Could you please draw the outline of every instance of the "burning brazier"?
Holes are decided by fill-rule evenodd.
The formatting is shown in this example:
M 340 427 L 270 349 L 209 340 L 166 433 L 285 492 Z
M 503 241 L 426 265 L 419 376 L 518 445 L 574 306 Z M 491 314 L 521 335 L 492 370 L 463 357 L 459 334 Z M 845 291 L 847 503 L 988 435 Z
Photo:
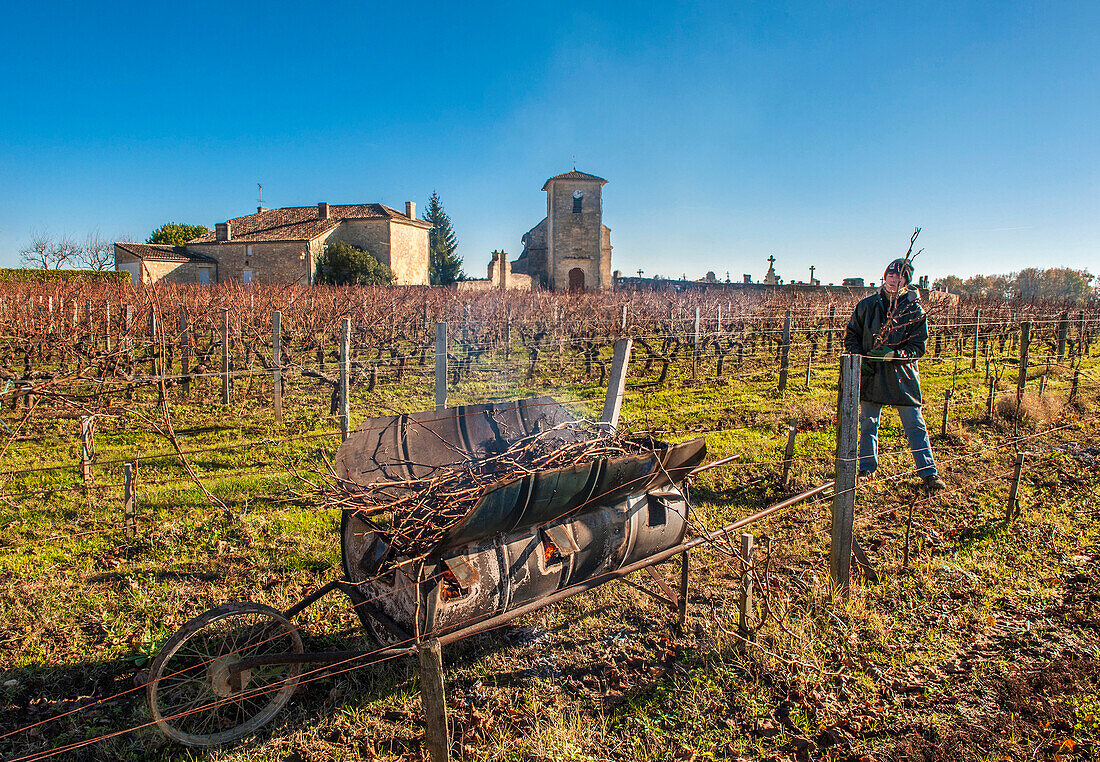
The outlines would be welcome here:
M 341 530 L 344 574 L 357 612 L 369 630 L 382 642 L 450 632 L 585 581 L 600 581 L 601 576 L 681 543 L 687 530 L 687 506 L 682 493 L 684 477 L 705 457 L 705 443 L 701 438 L 675 445 L 658 442 L 635 443 L 631 454 L 586 458 L 569 466 L 514 472 L 477 490 L 472 506 L 430 539 L 423 552 L 402 554 L 390 528 L 352 508 L 344 509 Z M 414 484 L 430 483 L 434 473 L 489 460 L 530 442 L 567 453 L 584 452 L 588 442 L 599 442 L 592 425 L 576 419 L 564 406 L 547 396 L 365 420 L 337 451 L 336 475 L 350 488 L 385 489 L 398 498 Z

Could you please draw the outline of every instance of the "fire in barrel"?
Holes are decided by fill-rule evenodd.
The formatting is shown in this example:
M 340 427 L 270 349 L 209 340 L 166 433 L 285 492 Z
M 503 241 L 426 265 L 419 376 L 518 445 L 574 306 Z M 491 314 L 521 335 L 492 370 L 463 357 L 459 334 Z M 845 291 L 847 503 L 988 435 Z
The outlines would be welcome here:
M 702 438 L 675 445 L 644 439 L 620 438 L 605 428 L 578 419 L 550 396 L 364 420 L 338 451 L 335 466 L 339 487 L 328 495 L 328 505 L 343 509 L 341 529 L 344 572 L 356 610 L 368 630 L 383 644 L 454 631 L 587 580 L 598 582 L 602 575 L 681 543 L 687 527 L 687 505 L 681 490 L 684 479 L 706 454 Z

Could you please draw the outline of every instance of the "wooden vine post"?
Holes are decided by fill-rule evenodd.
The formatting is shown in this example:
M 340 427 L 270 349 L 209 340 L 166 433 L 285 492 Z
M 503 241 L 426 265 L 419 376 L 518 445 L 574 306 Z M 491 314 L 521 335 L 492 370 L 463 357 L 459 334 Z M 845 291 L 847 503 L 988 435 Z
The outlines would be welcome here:
M 339 402 L 338 411 L 340 422 L 341 438 L 342 442 L 348 438 L 350 431 L 350 393 L 349 389 L 350 383 L 350 359 L 351 323 L 350 318 L 343 318 L 342 325 L 339 359 Z
M 700 329 L 700 308 L 696 305 L 694 315 L 694 321 L 692 345 L 692 381 L 697 380 L 698 362 L 699 358 L 701 338 Z
M 1021 404 L 1022 399 L 1026 384 L 1029 358 L 1029 349 L 1031 329 L 1031 321 L 1024 321 L 1020 324 L 1019 345 L 1019 370 L 1017 390 L 1017 407 Z
M 418 648 L 420 688 L 425 720 L 425 743 L 433 762 L 450 762 L 450 741 L 444 687 L 441 648 L 438 640 L 433 639 L 421 643 Z
M 1006 509 L 1006 522 L 1011 522 L 1015 515 L 1019 514 L 1019 498 L 1018 496 L 1021 479 L 1024 460 L 1024 452 L 1016 452 L 1013 477 Z
M 89 345 L 94 351 L 97 346 L 97 341 L 94 321 L 93 302 L 89 299 L 86 303 L 85 315 L 86 331 Z
M 601 421 L 604 425 L 613 430 L 617 428 L 623 400 L 629 361 L 632 345 L 632 338 L 625 337 L 617 340 L 614 346 L 614 353 Z
M 123 523 L 125 536 L 133 538 L 136 534 L 136 492 L 134 480 L 136 464 L 126 463 L 124 467 L 124 488 Z
M 185 305 L 181 305 L 179 311 L 180 352 L 181 360 L 181 377 L 180 381 L 182 393 L 187 397 L 190 393 L 190 366 L 191 344 L 187 309 Z
M 221 315 L 221 399 L 222 405 L 228 405 L 230 400 L 230 364 L 229 341 L 229 309 L 224 307 L 220 309 Z
M 838 397 L 837 438 L 835 461 L 835 482 L 832 509 L 830 556 L 830 578 L 833 591 L 846 599 L 849 593 L 851 559 L 854 528 L 855 494 L 858 458 L 860 366 L 861 355 L 846 354 L 841 357 Z
M 448 346 L 447 335 L 447 322 L 437 322 L 435 333 L 435 402 L 436 410 L 444 410 L 447 406 L 447 373 L 448 363 L 447 350 Z
M 994 414 L 995 400 L 996 380 L 994 374 L 991 372 L 987 372 L 987 382 L 988 386 L 987 395 L 987 405 L 986 416 L 989 421 L 992 421 Z
M 272 365 L 273 387 L 273 403 L 276 422 L 281 424 L 283 420 L 283 391 L 281 341 L 281 311 L 275 310 L 272 314 Z
M 154 376 L 158 375 L 156 357 L 157 359 L 157 344 L 158 340 L 157 333 L 158 326 L 157 325 L 155 306 L 151 305 L 149 316 L 150 360 L 150 375 Z
M 1059 319 L 1057 331 L 1057 360 L 1060 364 L 1064 359 L 1069 330 L 1069 318 L 1068 311 L 1064 311 Z
M 511 317 L 512 307 L 510 304 L 506 306 L 506 311 L 504 331 L 505 357 L 506 362 L 510 361 L 511 347 L 512 342 L 511 337 L 512 315 Z
M 742 636 L 748 637 L 750 626 L 750 617 L 752 605 L 752 590 L 753 582 L 752 575 L 753 537 L 752 533 L 741 533 L 740 538 L 740 588 L 738 622 L 738 629 Z
M 781 487 L 785 489 L 788 485 L 791 468 L 793 460 L 797 431 L 798 419 L 792 418 L 789 425 L 787 441 L 784 456 L 781 480 Z
M 782 339 L 780 361 L 779 392 L 782 393 L 786 391 L 788 381 L 791 337 L 791 311 L 788 309 L 785 314 L 782 332 Z
M 980 340 L 980 309 L 975 309 L 974 318 L 974 327 L 972 353 L 972 370 L 977 370 L 978 355 L 978 351 Z
M 91 485 L 93 480 L 92 467 L 92 462 L 94 454 L 93 435 L 93 419 L 89 416 L 85 416 L 80 418 L 81 434 L 81 445 L 82 479 L 86 487 Z
M 129 360 L 133 361 L 133 316 L 132 305 L 126 304 L 124 309 L 123 326 L 124 341 Z

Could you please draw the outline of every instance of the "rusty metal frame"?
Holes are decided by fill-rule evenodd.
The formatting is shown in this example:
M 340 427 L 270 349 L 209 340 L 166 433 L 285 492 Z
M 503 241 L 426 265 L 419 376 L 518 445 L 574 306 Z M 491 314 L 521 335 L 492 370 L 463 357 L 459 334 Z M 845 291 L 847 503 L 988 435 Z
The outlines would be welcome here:
M 774 504 L 760 511 L 706 534 L 698 536 L 641 560 L 577 583 L 498 614 L 489 613 L 458 629 L 421 634 L 421 638 L 433 637 L 443 646 L 494 629 L 520 617 L 615 580 L 622 580 L 635 587 L 641 587 L 625 578 L 630 574 L 656 565 L 682 554 L 681 575 L 678 595 L 665 584 L 660 585 L 670 594 L 668 599 L 646 588 L 641 588 L 677 611 L 679 628 L 685 623 L 689 572 L 689 551 L 706 543 L 710 543 L 740 528 L 756 522 L 777 512 L 825 493 L 834 487 L 831 481 Z M 392 629 L 393 623 L 379 619 L 379 623 L 398 636 L 406 638 L 411 645 L 404 647 L 386 648 L 370 651 L 341 651 L 295 654 L 273 654 L 242 660 L 230 666 L 231 673 L 265 665 L 297 663 L 322 663 L 345 662 L 363 659 L 363 665 L 417 653 L 416 643 L 406 632 Z M 338 589 L 348 594 L 349 583 L 336 579 L 318 589 L 287 610 L 288 618 L 299 613 L 315 601 Z

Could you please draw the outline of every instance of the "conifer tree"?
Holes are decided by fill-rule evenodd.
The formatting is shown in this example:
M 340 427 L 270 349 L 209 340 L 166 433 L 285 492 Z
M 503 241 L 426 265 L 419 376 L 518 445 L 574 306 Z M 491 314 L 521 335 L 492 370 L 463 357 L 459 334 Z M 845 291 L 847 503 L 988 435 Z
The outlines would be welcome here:
M 445 212 L 437 192 L 432 192 L 422 219 L 432 223 L 433 227 L 429 233 L 429 254 L 430 284 L 435 285 L 444 285 L 466 278 L 461 268 L 462 260 L 456 253 L 458 242 L 449 215 Z

